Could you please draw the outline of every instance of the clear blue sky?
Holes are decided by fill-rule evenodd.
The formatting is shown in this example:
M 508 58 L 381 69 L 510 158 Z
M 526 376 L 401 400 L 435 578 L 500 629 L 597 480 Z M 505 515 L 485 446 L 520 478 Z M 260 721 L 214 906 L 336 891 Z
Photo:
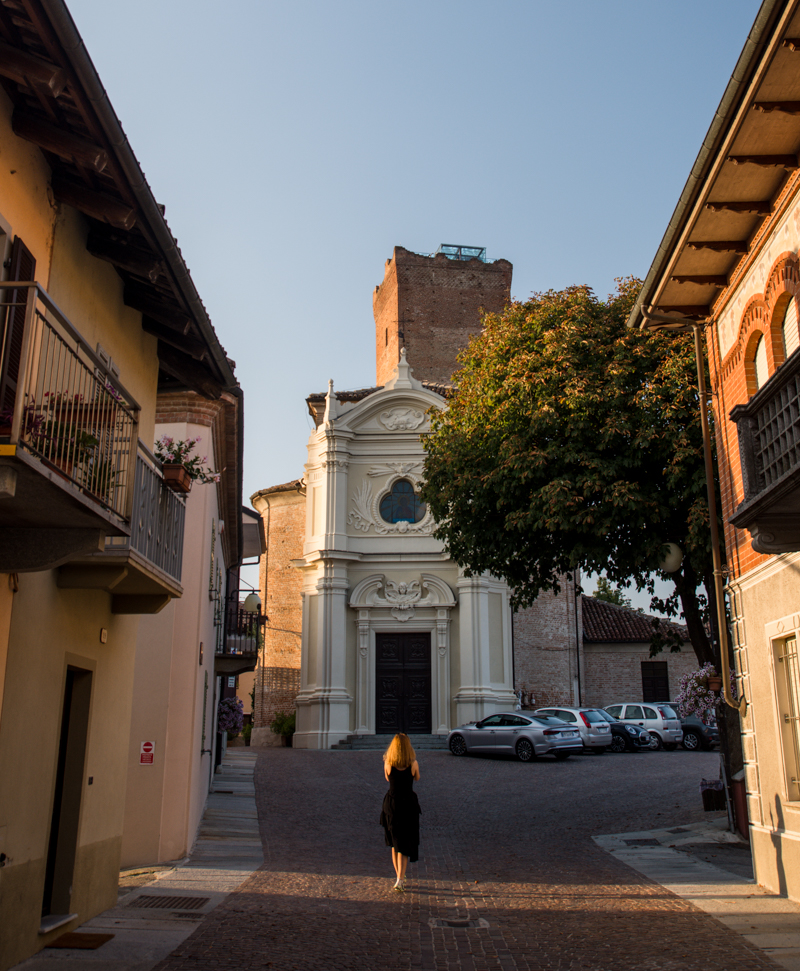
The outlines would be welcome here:
M 371 386 L 375 379 L 372 294 L 394 245 L 431 253 L 442 242 L 486 245 L 489 258 L 508 258 L 514 265 L 513 295 L 586 282 L 604 296 L 619 275 L 645 275 L 759 7 L 757 0 L 480 0 L 227 0 L 135 0 L 68 0 L 72 13 L 137 156 L 178 240 L 221 341 L 236 362 L 246 406 L 245 494 L 301 475 L 310 423 L 303 399 L 333 378 L 337 389 Z

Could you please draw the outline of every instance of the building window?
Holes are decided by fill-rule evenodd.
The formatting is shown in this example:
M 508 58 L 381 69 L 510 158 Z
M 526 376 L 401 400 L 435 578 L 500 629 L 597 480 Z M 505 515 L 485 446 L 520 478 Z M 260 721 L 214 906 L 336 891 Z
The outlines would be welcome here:
M 788 303 L 782 324 L 782 335 L 786 360 L 800 345 L 800 334 L 798 331 L 798 316 L 796 299 L 793 296 Z
M 775 662 L 777 697 L 789 800 L 800 800 L 800 666 L 796 636 L 792 636 L 773 642 Z
M 763 335 L 759 340 L 756 349 L 754 361 L 756 389 L 760 389 L 765 384 L 769 376 L 768 374 L 766 344 Z
M 644 702 L 670 701 L 670 697 L 668 673 L 668 664 L 664 661 L 657 662 L 641 662 L 642 688 L 642 697 Z
M 416 493 L 412 482 L 407 479 L 400 479 L 394 483 L 389 493 L 381 500 L 379 509 L 380 515 L 385 522 L 391 523 L 406 522 L 417 523 L 423 518 L 426 512 L 426 505 L 419 498 Z

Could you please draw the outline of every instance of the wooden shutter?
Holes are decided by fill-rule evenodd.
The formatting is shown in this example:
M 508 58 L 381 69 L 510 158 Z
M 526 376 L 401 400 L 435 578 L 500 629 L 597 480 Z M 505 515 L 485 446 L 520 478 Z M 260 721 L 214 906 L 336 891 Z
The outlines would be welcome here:
M 28 289 L 17 290 L 6 290 L 9 305 L 3 309 L 3 341 L 2 368 L 0 372 L 0 411 L 5 413 L 13 410 L 15 402 L 22 347 Z M 9 281 L 33 281 L 35 271 L 35 259 L 18 235 L 14 240 L 12 246 Z

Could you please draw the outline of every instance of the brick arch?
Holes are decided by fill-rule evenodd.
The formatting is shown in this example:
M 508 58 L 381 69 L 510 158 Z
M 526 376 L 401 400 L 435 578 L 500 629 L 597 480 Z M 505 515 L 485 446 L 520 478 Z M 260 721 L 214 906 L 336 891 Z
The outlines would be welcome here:
M 765 291 L 765 297 L 769 310 L 769 338 L 772 357 L 771 373 L 785 362 L 785 350 L 782 331 L 783 318 L 790 300 L 795 299 L 800 291 L 800 261 L 793 253 L 783 253 L 774 263 L 770 273 Z

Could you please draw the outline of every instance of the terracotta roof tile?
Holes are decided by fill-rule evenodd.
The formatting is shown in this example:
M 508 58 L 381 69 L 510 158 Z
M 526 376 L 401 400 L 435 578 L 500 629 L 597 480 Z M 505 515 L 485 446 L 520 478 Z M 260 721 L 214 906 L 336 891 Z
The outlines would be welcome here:
M 684 625 L 661 619 L 639 612 L 631 608 L 608 603 L 591 596 L 585 596 L 581 598 L 582 608 L 583 636 L 584 642 L 649 643 L 654 632 L 653 622 L 659 625 L 664 633 L 675 630 L 684 642 L 689 640 L 687 629 Z

